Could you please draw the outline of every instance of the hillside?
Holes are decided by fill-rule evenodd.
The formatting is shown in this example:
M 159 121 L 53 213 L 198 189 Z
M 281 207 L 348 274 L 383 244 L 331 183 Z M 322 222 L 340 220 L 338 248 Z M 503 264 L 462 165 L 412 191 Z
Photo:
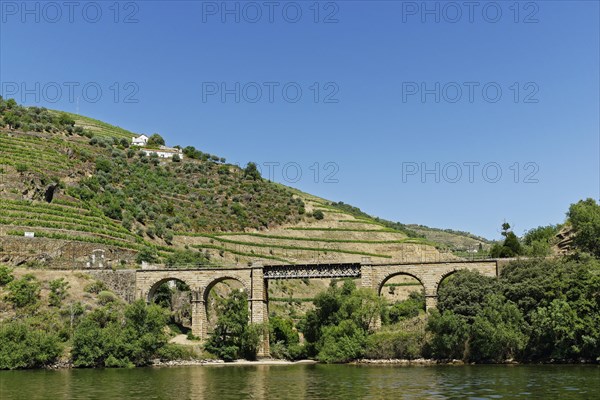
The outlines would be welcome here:
M 11 101 L 0 100 L 0 199 L 0 261 L 21 265 L 65 268 L 93 266 L 134 266 L 143 261 L 181 267 L 208 265 L 243 265 L 255 261 L 266 263 L 339 262 L 360 261 L 367 257 L 374 262 L 443 260 L 457 258 L 452 252 L 477 241 L 468 234 L 445 232 L 443 237 L 431 235 L 424 227 L 410 227 L 372 217 L 349 205 L 331 202 L 261 178 L 250 166 L 244 169 L 226 163 L 224 159 L 190 147 L 183 147 L 183 160 L 162 159 L 130 145 L 134 133 L 90 118 L 33 107 L 24 108 Z M 24 238 L 25 232 L 33 232 L 36 238 Z

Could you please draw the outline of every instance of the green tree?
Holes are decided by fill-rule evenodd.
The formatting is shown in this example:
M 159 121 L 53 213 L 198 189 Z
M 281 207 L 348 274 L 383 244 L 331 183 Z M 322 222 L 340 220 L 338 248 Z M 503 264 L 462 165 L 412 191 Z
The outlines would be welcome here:
M 578 333 L 581 329 L 581 321 L 575 309 L 565 299 L 555 299 L 546 307 L 539 307 L 532 313 L 531 320 L 532 333 L 531 337 L 530 356 L 533 358 L 555 358 L 561 360 L 573 359 L 580 356 L 580 348 L 578 338 Z
M 509 300 L 514 302 L 524 314 L 527 320 L 532 311 L 539 306 L 547 306 L 552 300 L 560 295 L 559 276 L 562 275 L 563 266 L 563 262 L 558 260 L 549 260 L 541 259 L 539 260 L 531 260 L 513 261 L 502 269 L 500 273 L 500 279 L 501 289 L 505 297 Z
M 6 299 L 18 308 L 23 308 L 36 305 L 39 299 L 40 295 L 41 284 L 35 276 L 31 274 L 25 274 L 22 278 L 11 281 L 7 286 L 8 292 Z
M 251 178 L 251 179 L 256 181 L 261 179 L 261 176 L 256 163 L 252 162 L 249 162 L 244 170 L 244 177 L 247 178 Z
M 139 265 L 143 262 L 153 263 L 158 261 L 158 257 L 154 248 L 148 247 L 143 247 L 138 253 L 136 257 L 136 261 Z
M 14 280 L 14 276 L 12 273 L 12 269 L 5 265 L 0 265 L 0 286 L 3 286 L 9 283 Z
M 523 243 L 530 246 L 534 243 L 538 241 L 546 243 L 550 243 L 554 238 L 560 229 L 560 225 L 549 225 L 547 226 L 540 226 L 527 231 L 523 238 Z
M 478 272 L 466 270 L 460 270 L 443 280 L 438 290 L 438 308 L 440 312 L 451 311 L 455 314 L 466 317 L 471 321 L 484 305 L 486 297 L 491 294 L 498 292 L 499 288 L 496 278 L 488 277 L 482 275 Z
M 600 355 L 600 299 L 597 295 L 600 291 L 600 262 L 589 256 L 578 259 L 539 259 L 512 262 L 501 271 L 500 280 L 504 295 L 516 304 L 522 312 L 525 320 L 531 327 L 530 340 L 522 356 L 526 359 L 538 360 L 555 359 L 572 360 L 577 358 L 594 359 Z
M 427 328 L 433 335 L 430 344 L 431 352 L 433 357 L 439 359 L 463 359 L 468 357 L 467 346 L 469 335 L 469 326 L 465 318 L 456 314 L 451 311 L 445 311 L 441 313 L 437 310 L 433 310 L 430 315 Z
M 282 343 L 287 346 L 299 343 L 299 337 L 298 332 L 294 329 L 294 325 L 293 321 L 289 318 L 285 318 L 277 316 L 271 316 L 269 319 L 270 330 L 270 334 L 269 336 L 271 343 Z
M 49 285 L 50 289 L 49 299 L 49 303 L 51 306 L 60 307 L 63 301 L 68 294 L 68 290 L 70 286 L 68 282 L 64 278 L 61 278 L 50 281 Z
M 162 136 L 157 133 L 153 133 L 149 138 L 147 144 L 150 146 L 154 146 L 165 145 L 165 141 Z
M 371 290 L 363 289 L 356 289 L 355 283 L 351 280 L 345 280 L 340 288 L 333 281 L 328 290 L 317 295 L 314 300 L 315 310 L 308 311 L 300 327 L 308 343 L 306 348 L 309 355 L 316 355 L 319 360 L 326 362 L 343 362 L 357 358 L 362 355 L 365 349 L 367 335 L 372 333 L 382 313 L 384 306 L 384 300 Z
M 58 121 L 60 125 L 69 126 L 74 126 L 75 124 L 75 120 L 65 113 L 60 113 Z
M 50 364 L 56 360 L 62 352 L 63 346 L 57 333 L 45 327 L 36 326 L 30 319 L 26 320 L 6 321 L 0 325 L 0 369 L 39 368 Z
M 218 310 L 219 316 L 216 325 L 205 346 L 206 350 L 216 355 L 220 358 L 226 361 L 232 361 L 238 358 L 255 359 L 262 335 L 262 327 L 256 326 L 249 326 L 248 301 L 247 294 L 243 291 L 233 291 L 229 297 L 221 304 Z
M 567 214 L 569 221 L 572 225 L 575 232 L 574 244 L 579 250 L 590 253 L 596 257 L 600 258 L 600 205 L 593 199 L 590 198 L 571 205 Z
M 499 362 L 516 357 L 525 347 L 528 341 L 527 326 L 521 312 L 513 302 L 507 301 L 500 295 L 491 295 L 486 298 L 485 305 L 475 317 L 471 330 L 470 349 L 469 359 L 477 361 L 494 361 Z
M 19 122 L 19 117 L 13 113 L 11 112 L 7 112 L 9 113 L 4 114 L 3 118 L 4 124 L 8 125 L 10 129 L 14 129 L 17 125 Z
M 6 100 L 6 105 L 8 109 L 14 109 L 18 107 L 18 105 L 15 99 L 11 98 Z
M 505 238 L 505 239 L 502 245 L 496 244 L 492 247 L 490 251 L 490 255 L 495 258 L 509 258 L 517 256 L 523 254 L 523 250 L 518 238 L 510 229 L 510 224 L 506 222 L 502 224 L 502 234 Z
M 323 328 L 322 341 L 318 355 L 318 359 L 323 362 L 330 363 L 343 363 L 357 359 L 361 357 L 365 351 L 367 335 L 365 331 L 358 326 L 353 320 L 344 319 L 337 325 L 330 325 Z
M 105 307 L 94 310 L 83 318 L 75 330 L 73 337 L 73 346 L 72 353 L 74 365 L 80 367 L 126 367 L 146 365 L 167 342 L 167 337 L 164 331 L 168 316 L 166 311 L 156 305 L 147 305 L 141 300 L 124 307 L 117 303 L 112 303 Z
M 408 299 L 396 303 L 384 309 L 383 321 L 388 324 L 394 324 L 404 320 L 416 317 L 425 310 L 425 297 L 423 291 L 414 291 L 409 293 Z

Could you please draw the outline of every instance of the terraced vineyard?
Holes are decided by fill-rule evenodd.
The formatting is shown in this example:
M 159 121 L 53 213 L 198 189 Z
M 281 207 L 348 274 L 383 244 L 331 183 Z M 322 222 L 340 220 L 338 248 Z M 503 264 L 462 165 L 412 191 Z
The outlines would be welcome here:
M 321 220 L 308 218 L 293 226 L 284 226 L 264 232 L 189 233 L 178 232 L 174 241 L 182 246 L 190 246 L 200 249 L 214 249 L 219 251 L 220 256 L 228 263 L 245 262 L 247 255 L 266 264 L 295 263 L 359 262 L 369 258 L 372 262 L 405 261 L 434 261 L 454 258 L 449 252 L 439 252 L 432 243 L 423 238 L 408 237 L 405 233 L 385 227 L 375 221 L 364 218 L 358 219 L 341 211 L 323 207 L 322 201 L 306 198 L 305 202 L 308 214 L 320 209 L 325 217 Z
M 131 132 L 124 129 L 92 118 L 70 113 L 64 113 L 74 119 L 76 125 L 81 127 L 95 136 L 124 138 L 130 140 L 133 134 Z
M 128 145 L 134 133 L 88 117 L 37 108 L 26 108 L 0 99 L 0 126 L 13 125 L 12 129 L 0 128 L 0 255 L 5 261 L 26 262 L 43 258 L 45 265 L 65 264 L 56 248 L 79 246 L 83 249 L 79 255 L 65 258 L 69 262 L 85 262 L 94 247 L 111 253 L 112 265 L 135 266 L 142 261 L 185 267 L 203 265 L 244 265 L 257 261 L 267 264 L 354 262 L 369 259 L 373 262 L 442 260 L 454 258 L 450 247 L 422 235 L 423 226 L 418 233 L 400 224 L 374 218 L 349 205 L 331 202 L 282 185 L 265 181 L 251 171 L 227 164 L 222 158 L 188 147 L 184 147 L 185 159 L 179 162 L 149 157 Z M 32 241 L 24 237 L 26 232 L 34 232 L 36 243 L 44 248 L 43 256 L 31 247 Z M 16 258 L 10 255 L 17 244 L 28 249 Z
M 22 171 L 28 170 L 43 174 L 52 173 L 58 173 L 62 171 L 72 169 L 77 165 L 77 161 L 70 159 L 67 154 L 57 149 L 60 148 L 61 141 L 57 139 L 48 139 L 41 136 L 29 135 L 8 135 L 4 134 L 0 136 L 0 165 L 8 165 Z

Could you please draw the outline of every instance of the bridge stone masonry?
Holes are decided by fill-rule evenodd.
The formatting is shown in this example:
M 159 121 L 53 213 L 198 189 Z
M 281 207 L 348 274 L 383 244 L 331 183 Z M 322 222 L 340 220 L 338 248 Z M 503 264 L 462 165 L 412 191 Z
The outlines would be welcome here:
M 426 310 L 437 306 L 437 293 L 440 283 L 447 277 L 457 271 L 466 269 L 477 271 L 483 275 L 494 277 L 498 276 L 498 263 L 495 259 L 489 261 L 453 261 L 438 263 L 382 264 L 373 264 L 369 262 L 332 264 L 276 265 L 269 266 L 256 263 L 249 267 L 229 268 L 175 269 L 150 269 L 136 270 L 135 275 L 136 298 L 151 302 L 155 292 L 161 284 L 171 280 L 180 280 L 190 287 L 192 295 L 192 333 L 203 341 L 208 335 L 207 305 L 209 292 L 219 282 L 230 279 L 240 282 L 247 294 L 248 292 L 250 323 L 268 323 L 268 281 L 278 279 L 329 278 L 360 278 L 360 287 L 373 289 L 380 294 L 384 283 L 396 275 L 406 275 L 414 277 L 423 285 L 426 301 Z M 258 357 L 269 357 L 269 339 L 266 332 Z

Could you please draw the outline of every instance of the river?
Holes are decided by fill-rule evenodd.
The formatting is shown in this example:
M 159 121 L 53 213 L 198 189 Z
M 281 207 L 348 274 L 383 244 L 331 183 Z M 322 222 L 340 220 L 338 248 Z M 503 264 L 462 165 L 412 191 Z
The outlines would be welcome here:
M 294 365 L 282 366 L 258 365 L 254 366 L 203 366 L 121 369 L 0 371 L 0 399 L 145 399 L 274 399 L 389 399 L 393 398 L 420 399 L 470 398 L 475 399 L 525 398 L 546 399 L 600 399 L 600 366 L 533 365 L 421 366 Z

